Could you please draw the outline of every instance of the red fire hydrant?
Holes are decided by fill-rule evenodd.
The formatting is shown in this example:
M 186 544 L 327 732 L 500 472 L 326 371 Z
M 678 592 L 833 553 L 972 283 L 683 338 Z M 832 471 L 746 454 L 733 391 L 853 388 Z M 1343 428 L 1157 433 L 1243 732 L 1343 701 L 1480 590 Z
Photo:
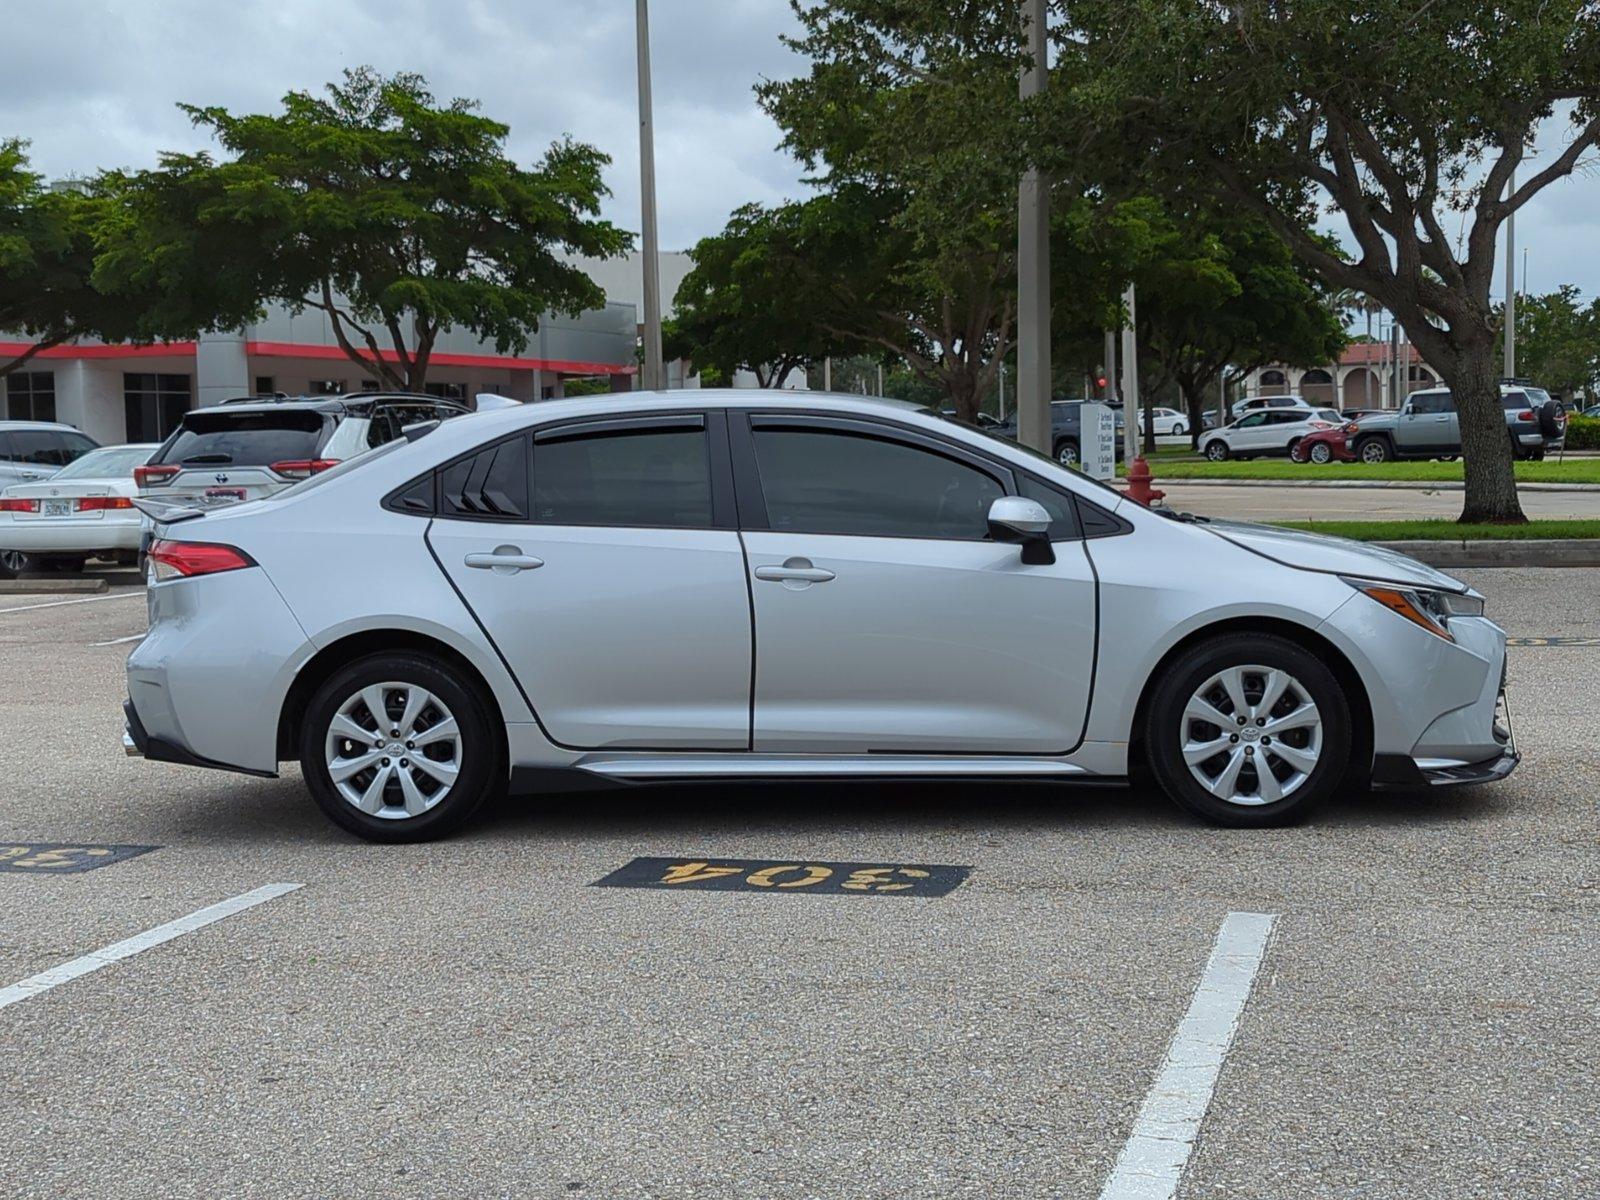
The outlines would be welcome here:
M 1130 498 L 1147 507 L 1165 497 L 1164 491 L 1151 488 L 1152 474 L 1144 456 L 1140 455 L 1134 459 L 1128 470 L 1125 494 Z

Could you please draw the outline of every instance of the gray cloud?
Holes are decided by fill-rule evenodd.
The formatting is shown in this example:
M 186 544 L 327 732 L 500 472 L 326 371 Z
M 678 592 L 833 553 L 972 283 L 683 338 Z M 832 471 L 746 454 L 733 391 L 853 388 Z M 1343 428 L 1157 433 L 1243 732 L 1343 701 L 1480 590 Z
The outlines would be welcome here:
M 487 114 L 512 126 L 511 151 L 526 162 L 563 133 L 594 143 L 613 157 L 607 215 L 625 228 L 638 228 L 638 156 L 634 79 L 634 5 L 628 0 L 256 0 L 229 5 L 208 0 L 37 0 L 7 13 L 10 46 L 0 96 L 0 132 L 29 138 L 36 167 L 49 175 L 87 174 L 102 167 L 152 165 L 159 150 L 195 150 L 207 144 L 174 106 L 178 100 L 268 112 L 288 89 L 316 89 L 347 67 L 369 63 L 385 71 L 414 70 L 426 76 L 439 97 L 476 97 Z M 776 148 L 780 132 L 754 106 L 750 88 L 762 77 L 784 77 L 804 67 L 778 40 L 795 25 L 786 0 L 654 0 L 651 14 L 657 136 L 658 196 L 664 246 L 683 247 L 720 228 L 730 209 L 751 200 L 768 202 L 804 194 L 798 165 Z M 1589 296 L 1600 294 L 1600 179 L 1591 173 L 1554 186 L 1526 208 L 1518 221 L 1519 242 L 1529 248 L 1529 287 L 1540 292 L 1571 281 Z

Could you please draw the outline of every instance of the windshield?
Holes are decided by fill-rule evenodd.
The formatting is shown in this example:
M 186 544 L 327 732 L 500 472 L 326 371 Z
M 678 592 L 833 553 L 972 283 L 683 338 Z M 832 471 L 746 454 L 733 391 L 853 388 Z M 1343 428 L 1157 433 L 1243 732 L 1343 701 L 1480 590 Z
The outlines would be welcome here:
M 82 456 L 53 476 L 54 481 L 78 478 L 112 478 L 131 477 L 134 467 L 144 464 L 158 447 L 153 445 L 124 446 L 99 449 Z
M 322 414 L 312 411 L 283 410 L 271 412 L 229 412 L 191 413 L 185 417 L 179 433 L 161 456 L 160 462 L 199 465 L 259 466 L 287 460 L 302 460 L 315 458 L 323 427 Z

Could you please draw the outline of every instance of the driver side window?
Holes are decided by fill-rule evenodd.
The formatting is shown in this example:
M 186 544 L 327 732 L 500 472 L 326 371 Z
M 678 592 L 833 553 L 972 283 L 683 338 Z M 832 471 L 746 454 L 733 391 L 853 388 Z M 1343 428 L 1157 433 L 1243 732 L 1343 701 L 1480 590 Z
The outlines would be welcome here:
M 970 464 L 927 449 L 871 435 L 823 429 L 757 428 L 752 434 L 770 530 L 778 532 L 981 541 L 988 537 L 987 515 L 992 502 L 1006 493 L 998 478 Z

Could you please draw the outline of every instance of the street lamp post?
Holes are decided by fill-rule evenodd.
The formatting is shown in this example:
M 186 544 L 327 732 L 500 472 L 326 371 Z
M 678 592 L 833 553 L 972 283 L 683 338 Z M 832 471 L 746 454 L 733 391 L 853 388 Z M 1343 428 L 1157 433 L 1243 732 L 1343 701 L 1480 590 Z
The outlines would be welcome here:
M 1030 166 L 1021 179 L 1018 192 L 1018 242 L 1017 375 L 1015 395 L 1018 443 L 1046 453 L 1052 450 L 1050 410 L 1051 365 L 1050 360 L 1049 185 L 1040 169 Z M 1025 101 L 1043 92 L 1047 79 L 1046 0 L 1021 0 L 1021 27 L 1028 50 L 1028 63 L 1019 78 L 1019 96 Z
M 1513 379 L 1516 375 L 1516 333 L 1515 328 L 1516 314 L 1515 261 L 1515 213 L 1511 212 L 1506 219 L 1505 297 L 1504 314 L 1504 377 Z M 1513 172 L 1507 183 L 1507 195 L 1508 201 L 1515 193 L 1515 173 Z
M 657 220 L 647 0 L 637 0 L 636 19 L 641 181 L 641 210 L 643 269 L 643 375 L 641 383 L 644 390 L 659 390 L 665 386 L 662 341 L 659 246 Z

